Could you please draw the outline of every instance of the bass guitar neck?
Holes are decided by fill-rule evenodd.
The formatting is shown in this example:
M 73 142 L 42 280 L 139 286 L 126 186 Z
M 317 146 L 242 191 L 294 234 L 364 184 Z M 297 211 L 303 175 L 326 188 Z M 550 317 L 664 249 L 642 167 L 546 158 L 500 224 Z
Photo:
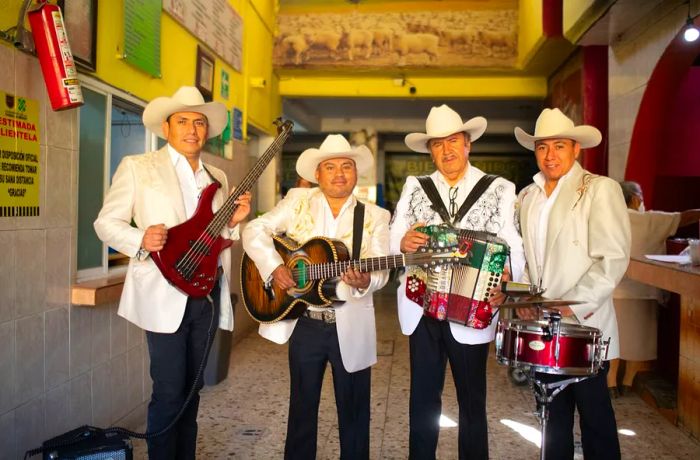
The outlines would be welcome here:
M 220 253 L 232 244 L 230 240 L 224 238 L 220 235 L 237 208 L 236 200 L 244 193 L 250 190 L 275 155 L 279 153 L 292 131 L 293 125 L 292 121 L 285 121 L 278 125 L 278 135 L 241 182 L 216 212 L 212 210 L 213 199 L 221 183 L 215 182 L 206 187 L 201 196 L 193 216 L 186 221 L 169 229 L 167 242 L 162 250 L 149 254 L 166 279 L 183 293 L 189 296 L 200 297 L 208 295 L 215 285 Z

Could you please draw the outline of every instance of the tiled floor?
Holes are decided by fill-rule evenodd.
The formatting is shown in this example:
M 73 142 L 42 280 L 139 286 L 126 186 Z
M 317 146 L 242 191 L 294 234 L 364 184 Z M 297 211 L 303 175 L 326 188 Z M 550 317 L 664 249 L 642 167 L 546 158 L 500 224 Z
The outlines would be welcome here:
M 224 382 L 204 390 L 200 407 L 198 457 L 204 459 L 234 458 L 249 459 L 282 459 L 286 427 L 288 392 L 287 348 L 265 340 L 253 333 L 234 348 L 228 377 Z M 378 363 L 372 368 L 371 459 L 407 459 L 409 378 L 408 341 L 400 332 L 395 311 L 395 287 L 387 287 L 375 297 L 379 351 Z M 539 424 L 532 413 L 535 407 L 532 394 L 528 387 L 516 387 L 509 381 L 506 368 L 498 365 L 492 353 L 488 370 L 488 409 L 490 456 L 494 459 L 539 459 Z M 618 428 L 627 434 L 619 434 L 624 459 L 700 459 L 700 444 L 671 424 L 636 396 L 627 396 L 614 400 Z M 329 371 L 324 383 L 319 420 L 318 459 L 339 459 L 336 413 Z M 453 427 L 442 428 L 438 449 L 438 459 L 457 459 L 457 429 Z M 448 371 L 443 399 L 443 414 L 451 420 L 457 420 L 457 406 L 453 382 Z M 135 441 L 135 458 L 145 458 L 145 447 L 143 441 Z

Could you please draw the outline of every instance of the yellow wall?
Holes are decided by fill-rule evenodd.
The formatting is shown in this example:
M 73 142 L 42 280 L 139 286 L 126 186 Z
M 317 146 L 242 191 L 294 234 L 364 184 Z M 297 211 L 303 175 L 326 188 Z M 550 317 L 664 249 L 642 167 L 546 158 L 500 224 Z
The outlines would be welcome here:
M 545 40 L 543 33 L 542 16 L 542 0 L 521 0 L 519 4 L 518 55 L 518 62 L 517 66 L 520 68 L 526 67 L 533 57 L 533 56 Z
M 563 2 L 563 33 L 566 38 L 574 44 L 578 42 L 581 37 L 617 0 L 568 0 Z
M 385 97 L 424 98 L 516 98 L 545 97 L 547 92 L 547 83 L 545 77 L 509 76 L 477 77 L 407 77 L 404 84 L 399 83 L 403 80 L 392 76 L 383 77 L 379 76 L 358 78 L 352 77 L 295 76 L 280 78 L 280 91 L 284 96 L 293 97 Z M 411 87 L 415 88 L 415 94 L 410 92 Z
M 170 95 L 181 85 L 194 85 L 196 65 L 197 39 L 165 13 L 161 13 L 161 78 L 155 78 L 126 63 L 121 57 L 123 50 L 123 1 L 100 0 L 98 10 L 97 68 L 94 76 L 110 85 L 125 91 L 147 101 L 159 96 Z M 243 72 L 236 71 L 217 57 L 215 67 L 214 99 L 225 103 L 229 109 L 235 106 L 243 111 L 245 133 L 249 122 L 264 130 L 274 134 L 272 120 L 280 114 L 281 106 L 279 95 L 269 56 L 272 55 L 273 34 L 276 21 L 277 0 L 228 0 L 243 20 Z M 7 2 L 6 9 L 0 16 L 0 26 L 4 30 L 15 24 L 21 0 L 0 0 L 0 6 Z M 220 94 L 221 68 L 229 73 L 229 97 L 225 101 Z M 266 79 L 266 88 L 249 88 L 250 77 Z
M 161 78 L 154 78 L 124 62 L 120 57 L 123 44 L 123 2 L 101 1 L 98 10 L 98 55 L 96 76 L 111 85 L 129 92 L 147 101 L 156 97 L 171 94 L 181 85 L 194 85 L 196 66 L 197 39 L 165 13 L 161 14 Z M 273 76 L 270 65 L 261 65 L 259 56 L 271 55 L 272 31 L 270 26 L 274 21 L 274 0 L 228 0 L 243 20 L 243 72 L 236 71 L 217 57 L 215 68 L 214 99 L 223 102 L 230 108 L 235 106 L 243 111 L 245 134 L 248 122 L 253 122 L 258 128 L 274 133 L 272 119 L 279 116 L 280 109 L 279 96 L 272 90 L 277 86 L 272 82 Z M 225 100 L 220 97 L 221 68 L 229 73 L 229 97 Z M 261 76 L 269 83 L 263 90 L 249 88 L 249 76 Z

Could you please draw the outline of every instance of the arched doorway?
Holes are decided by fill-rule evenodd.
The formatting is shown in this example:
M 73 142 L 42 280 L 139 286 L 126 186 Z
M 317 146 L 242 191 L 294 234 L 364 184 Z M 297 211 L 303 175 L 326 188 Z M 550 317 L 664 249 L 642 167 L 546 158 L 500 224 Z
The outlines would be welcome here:
M 638 112 L 632 136 L 625 175 L 625 179 L 639 182 L 643 188 L 648 208 L 671 211 L 700 207 L 700 110 L 700 40 L 693 43 L 684 42 L 681 30 L 671 42 L 659 60 L 650 78 Z M 697 227 L 691 230 L 697 236 Z

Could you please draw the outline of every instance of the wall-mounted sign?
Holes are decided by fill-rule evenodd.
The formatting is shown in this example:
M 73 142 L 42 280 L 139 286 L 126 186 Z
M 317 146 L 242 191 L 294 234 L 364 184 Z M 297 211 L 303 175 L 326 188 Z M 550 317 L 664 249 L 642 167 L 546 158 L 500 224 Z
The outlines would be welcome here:
M 220 94 L 221 98 L 226 99 L 230 98 L 229 97 L 229 74 L 223 69 L 222 68 L 221 73 Z
M 154 77 L 161 78 L 160 68 L 161 4 L 160 0 L 124 0 L 124 52 L 123 57 L 125 61 Z
M 39 216 L 40 190 L 40 170 L 39 101 L 17 96 L 0 91 L 0 158 L 0 217 L 16 217 Z
M 210 48 L 224 61 L 240 72 L 242 68 L 243 21 L 227 0 L 212 0 L 208 1 L 194 0 L 162 0 L 162 9 L 188 30 L 195 37 Z
M 240 109 L 233 107 L 233 138 L 239 140 L 243 140 L 242 126 L 243 118 L 242 112 Z

